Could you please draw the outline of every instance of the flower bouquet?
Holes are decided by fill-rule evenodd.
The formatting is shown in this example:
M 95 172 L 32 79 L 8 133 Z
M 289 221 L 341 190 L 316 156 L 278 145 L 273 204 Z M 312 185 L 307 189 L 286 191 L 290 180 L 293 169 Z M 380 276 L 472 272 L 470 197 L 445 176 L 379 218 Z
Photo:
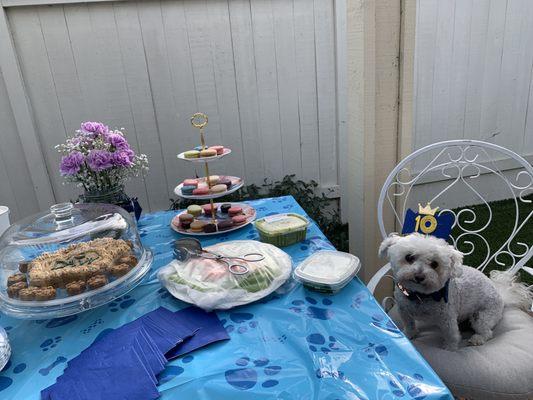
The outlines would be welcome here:
M 55 146 L 63 156 L 60 165 L 60 172 L 67 182 L 72 182 L 83 188 L 85 193 L 80 197 L 83 202 L 96 202 L 118 204 L 130 211 L 125 205 L 133 202 L 124 192 L 124 183 L 129 179 L 143 175 L 148 169 L 148 160 L 145 154 L 136 154 L 129 145 L 121 130 L 111 130 L 105 125 L 99 122 L 84 122 L 74 136 L 67 139 L 65 143 Z

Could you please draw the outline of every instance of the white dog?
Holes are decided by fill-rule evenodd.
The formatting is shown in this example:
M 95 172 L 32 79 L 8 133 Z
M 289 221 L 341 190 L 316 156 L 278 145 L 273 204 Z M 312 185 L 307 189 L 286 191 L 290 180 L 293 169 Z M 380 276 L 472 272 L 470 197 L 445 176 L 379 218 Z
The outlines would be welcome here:
M 482 345 L 493 336 L 493 329 L 502 317 L 504 306 L 501 290 L 494 285 L 493 281 L 476 269 L 462 265 L 463 255 L 444 240 L 415 233 L 404 237 L 392 234 L 382 242 L 379 251 L 381 256 L 387 255 L 390 261 L 395 282 L 394 296 L 399 308 L 399 313 L 404 325 L 405 334 L 410 338 L 414 338 L 417 333 L 416 321 L 423 321 L 429 324 L 438 326 L 443 335 L 445 348 L 449 350 L 457 350 L 461 338 L 458 323 L 468 320 L 474 332 L 468 343 L 472 345 Z

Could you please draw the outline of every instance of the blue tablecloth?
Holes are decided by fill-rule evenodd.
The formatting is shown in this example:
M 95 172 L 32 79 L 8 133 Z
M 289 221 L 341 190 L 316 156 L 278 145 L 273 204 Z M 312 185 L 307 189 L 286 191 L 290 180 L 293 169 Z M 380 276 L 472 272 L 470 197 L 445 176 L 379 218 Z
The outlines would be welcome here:
M 306 399 L 452 399 L 451 395 L 433 371 L 377 304 L 366 288 L 358 279 L 354 280 L 336 296 L 325 296 L 308 290 L 291 280 L 270 296 L 262 301 L 218 314 L 231 336 L 231 340 L 218 343 L 171 362 L 161 376 L 159 389 L 163 399 Z M 143 243 L 154 251 L 155 257 L 152 270 L 141 285 L 129 293 L 102 307 L 73 316 L 41 321 L 20 321 L 0 314 L 0 324 L 8 331 L 13 352 L 10 362 L 0 374 L 0 399 L 38 399 L 40 390 L 52 384 L 62 372 L 67 361 L 89 345 L 100 335 L 161 306 L 176 310 L 186 305 L 171 297 L 155 278 L 156 270 L 171 261 L 173 241 L 180 236 L 168 227 L 174 212 L 167 211 L 146 215 L 140 220 L 139 229 Z M 306 241 L 283 249 L 293 257 L 294 266 L 315 251 L 333 248 L 316 225 L 311 224 Z M 284 212 L 305 213 L 291 196 L 250 202 L 256 208 L 259 217 Z M 235 232 L 214 236 L 202 241 L 205 246 L 220 241 L 240 239 L 259 239 L 252 225 Z

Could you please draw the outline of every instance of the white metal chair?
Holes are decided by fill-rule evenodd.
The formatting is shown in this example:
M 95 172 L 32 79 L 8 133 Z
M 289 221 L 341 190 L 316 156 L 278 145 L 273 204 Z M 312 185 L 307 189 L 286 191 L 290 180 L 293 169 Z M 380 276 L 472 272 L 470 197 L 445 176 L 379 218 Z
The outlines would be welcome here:
M 389 175 L 381 191 L 378 203 L 378 224 L 384 239 L 389 232 L 402 230 L 404 216 L 408 207 L 416 211 L 419 204 L 430 203 L 432 208 L 439 206 L 439 213 L 451 213 L 454 217 L 454 227 L 448 241 L 464 252 L 466 261 L 468 256 L 476 254 L 481 261 L 473 266 L 483 271 L 489 266 L 514 274 L 522 270 L 533 276 L 533 269 L 524 265 L 533 255 L 533 238 L 527 238 L 528 244 L 515 239 L 528 222 L 533 224 L 533 202 L 524 197 L 533 191 L 533 168 L 526 160 L 512 151 L 494 144 L 472 140 L 453 140 L 433 144 L 416 151 L 400 162 Z M 506 311 L 502 320 L 495 330 L 494 338 L 481 347 L 465 347 L 454 353 L 439 348 L 439 332 L 428 330 L 412 342 L 456 396 L 472 399 L 533 399 L 533 355 L 529 349 L 533 339 L 533 319 L 522 311 L 517 309 Z M 493 220 L 494 209 L 499 205 L 491 205 L 486 198 L 513 199 L 508 233 Z M 367 285 L 372 294 L 380 281 L 391 268 L 388 263 L 378 271 Z M 494 229 L 498 230 L 502 244 L 493 249 L 483 235 Z M 384 214 L 394 215 L 395 226 L 385 226 Z M 471 204 L 479 206 L 468 206 L 458 211 L 453 209 Z
M 533 255 L 533 243 L 513 242 L 516 236 L 531 218 L 533 214 L 533 202 L 523 197 L 533 191 L 533 168 L 526 160 L 514 152 L 505 148 L 491 143 L 472 140 L 450 140 L 429 145 L 414 152 L 399 163 L 388 176 L 382 188 L 378 202 L 378 223 L 383 239 L 394 230 L 401 231 L 404 217 L 407 208 L 415 209 L 419 203 L 423 205 L 427 203 L 440 207 L 438 213 L 450 213 L 454 215 L 454 234 L 449 237 L 454 246 L 468 246 L 464 256 L 483 251 L 484 260 L 481 264 L 473 266 L 483 271 L 491 263 L 514 274 L 522 269 L 533 276 L 533 269 L 524 265 Z M 514 227 L 503 244 L 496 249 L 492 249 L 482 233 L 495 228 L 491 223 L 493 211 L 484 194 L 487 189 L 501 199 L 512 198 L 515 206 Z M 480 221 L 473 208 L 467 207 L 456 213 L 451 208 L 469 204 L 482 204 L 488 216 L 485 221 Z M 391 268 L 388 263 L 374 275 L 367 285 L 372 294 L 380 281 Z M 393 212 L 396 223 L 396 227 L 385 227 L 383 215 L 387 212 Z M 528 215 L 519 215 L 519 203 L 527 205 L 529 209 Z M 480 248 L 475 244 L 482 244 Z

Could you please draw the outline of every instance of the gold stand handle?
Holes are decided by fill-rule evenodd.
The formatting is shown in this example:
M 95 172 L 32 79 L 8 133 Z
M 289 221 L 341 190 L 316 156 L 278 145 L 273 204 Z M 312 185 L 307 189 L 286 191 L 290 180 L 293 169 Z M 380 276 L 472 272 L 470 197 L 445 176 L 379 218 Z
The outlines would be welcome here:
M 208 116 L 204 113 L 199 112 L 192 115 L 190 119 L 192 126 L 199 129 L 201 142 L 202 150 L 206 149 L 204 134 L 204 128 L 208 123 Z M 212 223 L 216 225 L 216 212 L 214 208 L 214 203 L 213 199 L 210 199 Z M 208 164 L 208 162 L 205 162 L 205 168 L 206 178 L 209 189 L 212 187 L 210 179 L 210 174 Z

